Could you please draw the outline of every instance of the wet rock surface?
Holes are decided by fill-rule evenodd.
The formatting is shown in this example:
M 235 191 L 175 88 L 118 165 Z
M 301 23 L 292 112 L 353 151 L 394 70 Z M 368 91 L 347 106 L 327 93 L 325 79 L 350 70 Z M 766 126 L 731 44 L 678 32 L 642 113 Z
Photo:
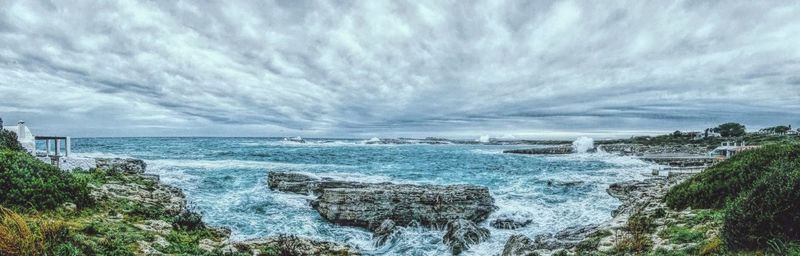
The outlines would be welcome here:
M 498 229 L 516 229 L 524 227 L 532 223 L 532 220 L 519 220 L 504 218 L 494 219 L 490 224 L 491 226 Z
M 486 219 L 495 208 L 493 199 L 485 187 L 466 185 L 437 186 L 433 185 L 407 185 L 389 184 L 375 187 L 357 188 L 338 188 L 324 189 L 316 200 L 311 201 L 312 207 L 318 211 L 322 217 L 334 223 L 343 225 L 363 227 L 372 230 L 376 228 L 386 219 L 393 220 L 397 226 L 409 226 L 413 224 L 430 227 L 442 227 L 452 220 L 463 219 L 475 222 L 480 222 Z
M 383 221 L 379 227 L 374 230 L 373 235 L 376 245 L 379 246 L 383 245 L 396 231 L 396 224 L 391 220 L 387 220 L 389 219 Z
M 361 227 L 374 231 L 386 220 L 392 220 L 396 226 L 409 226 L 413 224 L 430 227 L 443 227 L 450 221 L 461 219 L 477 222 L 484 221 L 495 208 L 494 201 L 486 187 L 471 185 L 423 185 L 380 183 L 365 183 L 349 181 L 340 181 L 324 178 L 319 178 L 297 173 L 269 172 L 268 182 L 271 189 L 286 192 L 305 194 L 317 194 L 317 198 L 311 202 L 312 207 L 318 211 L 322 217 L 336 224 Z
M 662 199 L 670 187 L 682 182 L 692 176 L 691 173 L 666 177 L 655 177 L 643 180 L 635 180 L 611 184 L 606 191 L 612 196 L 619 199 L 622 203 L 617 209 L 612 212 L 612 219 L 598 225 L 592 225 L 571 227 L 553 234 L 539 235 L 533 239 L 520 235 L 514 235 L 507 240 L 502 253 L 503 256 L 518 255 L 550 255 L 562 250 L 570 250 L 574 251 L 576 246 L 590 239 L 594 239 L 595 251 L 609 251 L 613 246 L 613 237 L 609 234 L 624 234 L 625 226 L 629 217 L 636 213 L 652 216 L 657 212 L 666 209 Z M 658 236 L 654 234 L 655 245 L 659 244 Z
M 690 144 L 682 145 L 652 145 L 630 144 L 604 144 L 596 147 L 599 151 L 603 151 L 607 153 L 630 156 L 642 156 L 648 154 L 675 154 L 677 153 L 695 155 L 705 155 L 709 150 L 708 148 L 702 145 L 694 145 Z
M 522 154 L 541 154 L 545 155 L 560 154 L 571 154 L 576 152 L 572 146 L 555 146 L 553 147 L 534 148 L 528 149 L 522 149 L 504 150 L 503 153 Z
M 443 238 L 443 242 L 449 247 L 454 255 L 457 255 L 467 249 L 472 245 L 477 244 L 487 239 L 491 233 L 487 228 L 478 227 L 474 222 L 461 219 L 450 221 L 447 225 L 446 232 Z
M 249 240 L 230 244 L 226 249 L 232 253 L 248 253 L 252 255 L 284 255 L 305 256 L 328 255 L 361 255 L 358 251 L 348 246 L 336 243 L 286 235 L 282 235 L 266 238 Z M 264 248 L 270 250 L 265 252 Z
M 392 183 L 365 183 L 359 182 L 334 180 L 330 178 L 319 178 L 304 174 L 291 172 L 268 172 L 268 187 L 272 190 L 308 195 L 319 194 L 325 189 L 334 188 L 364 188 L 383 185 L 387 185 Z

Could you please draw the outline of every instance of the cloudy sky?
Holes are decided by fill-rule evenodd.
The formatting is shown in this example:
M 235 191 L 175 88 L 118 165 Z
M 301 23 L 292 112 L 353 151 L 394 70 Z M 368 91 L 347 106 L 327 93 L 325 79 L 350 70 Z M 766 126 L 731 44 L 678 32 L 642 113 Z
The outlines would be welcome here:
M 800 3 L 793 1 L 297 1 L 59 1 L 0 0 L 0 116 L 8 123 L 24 118 L 36 133 L 88 136 L 208 135 L 213 136 L 442 136 L 465 137 L 482 135 L 527 137 L 620 134 L 705 128 L 724 121 L 740 121 L 752 128 L 778 124 L 800 124 Z

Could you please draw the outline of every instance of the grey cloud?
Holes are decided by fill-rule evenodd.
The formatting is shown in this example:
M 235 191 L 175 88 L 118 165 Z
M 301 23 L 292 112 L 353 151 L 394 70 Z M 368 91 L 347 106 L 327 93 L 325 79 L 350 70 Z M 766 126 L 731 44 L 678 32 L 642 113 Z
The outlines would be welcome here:
M 647 1 L 592 2 L 578 1 L 220 1 L 187 2 L 179 1 L 11 1 L 0 2 L 0 116 L 28 120 L 49 132 L 70 132 L 79 135 L 295 135 L 340 136 L 370 134 L 400 134 L 533 133 L 544 130 L 582 131 L 611 130 L 673 130 L 677 127 L 702 128 L 720 121 L 735 120 L 758 126 L 800 121 L 800 88 L 797 75 L 800 71 L 800 5 L 791 2 Z

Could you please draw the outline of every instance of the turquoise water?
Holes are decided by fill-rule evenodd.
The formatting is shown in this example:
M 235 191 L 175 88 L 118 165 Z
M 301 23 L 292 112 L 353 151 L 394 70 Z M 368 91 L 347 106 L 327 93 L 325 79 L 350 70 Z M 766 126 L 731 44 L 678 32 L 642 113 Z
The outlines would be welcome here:
M 370 233 L 362 229 L 333 225 L 323 220 L 307 203 L 313 197 L 269 191 L 265 182 L 269 171 L 293 171 L 344 179 L 370 182 L 387 181 L 399 183 L 434 184 L 474 184 L 489 187 L 499 209 L 490 216 L 489 221 L 499 217 L 533 220 L 533 224 L 518 230 L 503 230 L 491 228 L 487 222 L 482 224 L 491 230 L 490 240 L 470 249 L 466 255 L 497 255 L 509 236 L 518 232 L 530 236 L 555 232 L 570 226 L 598 223 L 611 218 L 610 212 L 620 204 L 604 191 L 613 182 L 642 178 L 652 168 L 649 164 L 630 158 L 599 154 L 577 154 L 558 156 L 534 156 L 501 154 L 504 149 L 532 147 L 527 146 L 469 145 L 367 145 L 362 140 L 312 139 L 305 143 L 290 142 L 275 138 L 80 138 L 72 140 L 75 155 L 132 157 L 144 159 L 148 165 L 147 172 L 160 175 L 163 182 L 182 188 L 192 208 L 203 214 L 204 220 L 211 225 L 229 227 L 235 239 L 240 240 L 280 234 L 292 234 L 350 244 L 372 254 L 421 255 L 439 255 L 449 253 L 441 241 L 444 231 L 421 228 L 403 228 L 400 235 L 381 247 L 373 246 Z M 577 186 L 548 186 L 548 180 L 553 183 L 583 181 Z

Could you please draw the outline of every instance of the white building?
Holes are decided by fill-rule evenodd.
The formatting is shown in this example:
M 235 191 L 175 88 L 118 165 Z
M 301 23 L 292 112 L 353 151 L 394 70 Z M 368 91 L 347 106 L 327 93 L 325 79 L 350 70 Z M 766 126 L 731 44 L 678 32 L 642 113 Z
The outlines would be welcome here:
M 45 152 L 36 152 L 36 143 L 37 137 L 33 135 L 29 128 L 21 120 L 16 126 L 2 126 L 3 129 L 16 133 L 19 142 L 26 151 L 41 161 L 51 164 L 65 171 L 70 171 L 76 168 L 80 168 L 86 170 L 96 167 L 96 160 L 92 158 L 80 157 L 75 157 L 70 155 L 70 137 L 42 136 L 37 139 L 45 141 Z M 51 152 L 51 145 L 50 140 L 55 142 L 55 150 Z M 65 150 L 61 153 L 60 149 L 62 145 Z M 60 146 L 59 141 L 60 140 L 65 143 Z
M 25 150 L 32 154 L 35 152 L 35 138 L 27 126 L 24 125 L 24 122 L 20 121 L 17 125 L 13 126 L 3 126 L 2 129 L 10 131 L 16 133 L 19 142 Z

